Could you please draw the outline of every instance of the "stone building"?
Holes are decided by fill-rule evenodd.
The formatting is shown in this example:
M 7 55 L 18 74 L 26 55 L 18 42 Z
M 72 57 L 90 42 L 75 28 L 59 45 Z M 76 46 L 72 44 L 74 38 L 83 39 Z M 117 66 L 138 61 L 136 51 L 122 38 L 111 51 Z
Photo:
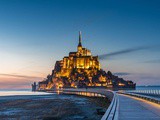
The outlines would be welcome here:
M 82 39 L 81 32 L 79 32 L 79 42 L 77 47 L 77 51 L 75 52 L 71 52 L 70 51 L 69 56 L 66 56 L 62 59 L 64 60 L 57 61 L 55 67 L 56 73 L 56 77 L 60 77 L 58 76 L 65 77 L 69 77 L 71 72 L 73 69 L 77 69 L 79 71 L 83 70 L 87 72 L 88 71 L 92 69 L 99 70 L 100 70 L 100 65 L 98 60 L 98 56 L 92 56 L 91 51 L 86 48 L 83 48 L 82 45 Z
M 79 40 L 76 52 L 70 52 L 68 56 L 65 56 L 62 60 L 58 61 L 56 61 L 54 68 L 51 75 L 48 75 L 46 79 L 38 83 L 39 87 L 38 88 L 39 90 L 50 89 L 66 87 L 97 87 L 116 88 L 135 88 L 136 84 L 131 81 L 125 81 L 124 79 L 114 75 L 109 71 L 107 73 L 102 69 L 100 68 L 100 64 L 98 58 L 98 56 L 94 56 L 90 53 L 92 52 L 86 48 L 85 49 L 82 45 L 82 39 L 81 32 L 79 32 Z

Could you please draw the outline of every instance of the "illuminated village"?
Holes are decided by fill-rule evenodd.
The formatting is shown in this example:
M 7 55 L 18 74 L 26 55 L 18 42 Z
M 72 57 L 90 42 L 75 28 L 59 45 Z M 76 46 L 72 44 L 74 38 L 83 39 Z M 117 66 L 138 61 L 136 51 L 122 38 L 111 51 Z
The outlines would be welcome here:
M 134 89 L 136 85 L 136 84 L 131 81 L 125 81 L 124 79 L 114 75 L 109 71 L 107 73 L 103 70 L 100 68 L 100 64 L 98 58 L 98 56 L 92 56 L 91 51 L 86 48 L 83 48 L 82 43 L 82 39 L 81 32 L 79 32 L 79 41 L 76 52 L 71 52 L 70 51 L 69 56 L 65 56 L 62 60 L 58 61 L 56 61 L 55 66 L 53 71 L 52 69 L 52 74 L 47 76 L 48 77 L 44 80 L 38 83 L 38 90 L 48 90 L 60 88 L 68 88 L 73 87 L 71 88 L 94 87 L 104 87 L 112 89 L 113 88 L 125 88 Z M 31 89 L 35 89 L 35 84 L 33 84 Z

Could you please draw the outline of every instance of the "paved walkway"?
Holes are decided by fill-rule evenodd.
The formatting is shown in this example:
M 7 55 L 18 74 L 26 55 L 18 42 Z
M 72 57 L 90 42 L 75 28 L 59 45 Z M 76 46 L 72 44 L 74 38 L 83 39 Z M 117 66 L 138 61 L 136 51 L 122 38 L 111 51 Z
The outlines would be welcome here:
M 118 95 L 119 97 L 119 120 L 160 120 L 160 105 L 144 100 L 138 98 L 125 95 L 120 94 Z
M 119 100 L 119 113 L 118 118 L 119 116 L 119 120 L 160 120 L 160 105 L 159 105 L 155 103 L 144 100 L 139 98 L 126 95 L 120 94 L 118 94 Z M 95 92 L 103 94 L 107 96 L 109 96 L 109 92 L 106 92 L 106 89 L 88 89 L 87 91 L 90 92 L 88 91 L 93 92 Z M 83 89 L 76 89 L 79 91 L 85 91 L 87 90 Z M 75 89 L 72 90 L 76 91 Z

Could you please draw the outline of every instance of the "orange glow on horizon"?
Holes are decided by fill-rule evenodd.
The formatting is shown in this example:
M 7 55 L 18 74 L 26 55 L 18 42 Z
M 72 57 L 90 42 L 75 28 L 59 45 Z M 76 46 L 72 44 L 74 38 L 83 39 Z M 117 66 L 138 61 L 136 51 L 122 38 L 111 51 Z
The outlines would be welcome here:
M 31 89 L 31 85 L 35 80 L 37 82 L 43 78 L 39 77 L 40 78 L 36 77 L 38 78 L 34 77 L 33 78 L 31 77 L 24 77 L 26 76 L 23 77 L 9 76 L 0 75 L 0 89 Z

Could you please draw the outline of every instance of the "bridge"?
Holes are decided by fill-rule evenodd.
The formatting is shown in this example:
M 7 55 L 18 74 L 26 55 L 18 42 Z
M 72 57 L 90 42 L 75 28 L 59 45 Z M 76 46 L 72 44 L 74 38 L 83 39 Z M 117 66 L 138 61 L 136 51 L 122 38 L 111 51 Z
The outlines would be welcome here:
M 150 92 L 144 91 L 120 91 L 116 92 L 104 89 L 100 89 L 96 88 L 92 89 L 91 88 L 89 89 L 64 89 L 58 92 L 61 92 L 65 94 L 73 94 L 87 96 L 93 96 L 106 97 L 111 100 L 111 103 L 109 107 L 101 119 L 102 120 L 160 120 L 160 101 L 159 97 L 160 95 L 160 91 L 156 92 L 154 91 Z

